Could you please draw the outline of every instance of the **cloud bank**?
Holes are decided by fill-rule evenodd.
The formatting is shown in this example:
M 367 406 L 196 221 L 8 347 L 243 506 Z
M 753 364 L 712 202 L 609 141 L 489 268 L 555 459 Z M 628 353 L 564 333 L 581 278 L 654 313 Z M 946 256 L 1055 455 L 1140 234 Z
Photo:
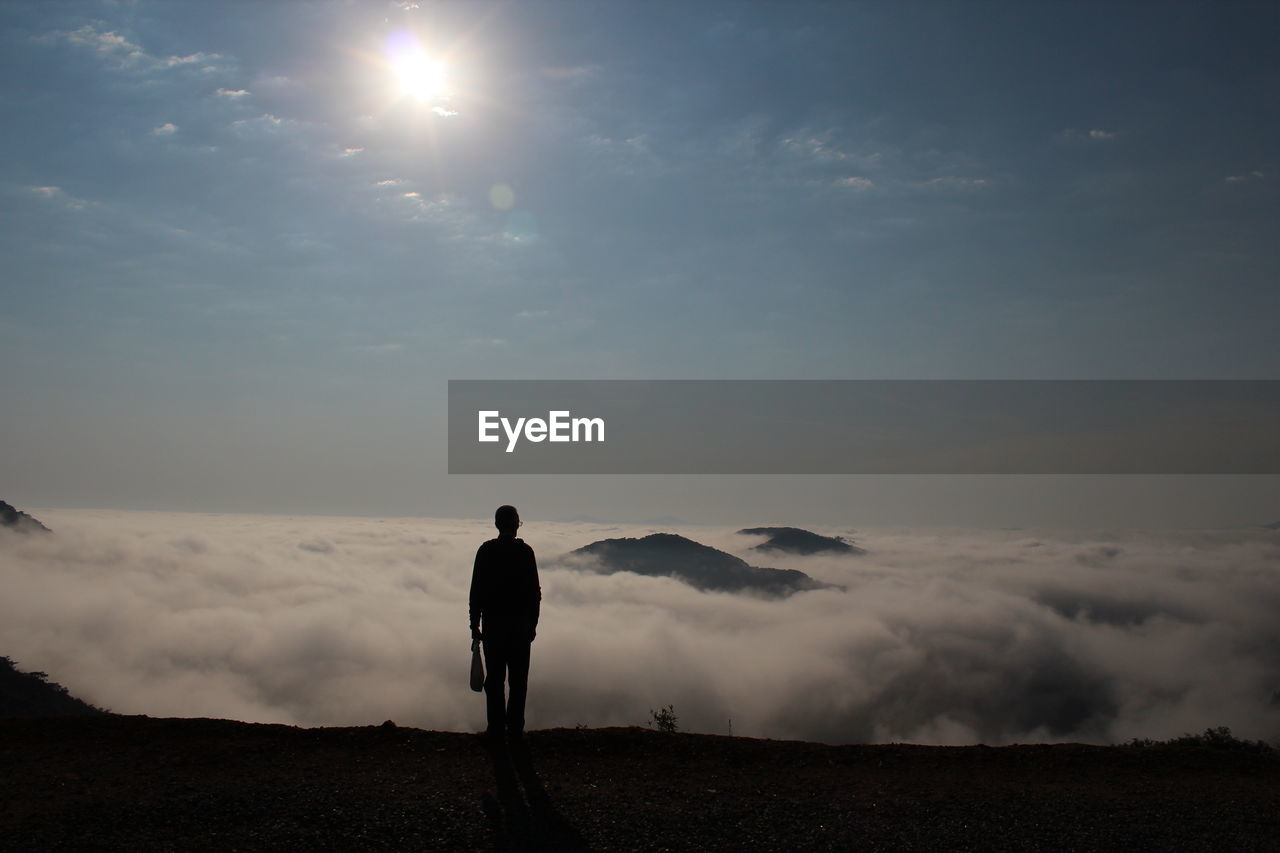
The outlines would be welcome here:
M 686 730 L 744 735 L 849 742 L 1002 743 L 1036 741 L 1117 742 L 1133 737 L 1166 737 L 1226 724 L 1241 738 L 1280 737 L 1280 534 L 1266 531 L 1082 534 L 1042 531 L 858 530 L 865 556 L 787 557 L 773 561 L 846 588 L 805 592 L 780 601 L 694 590 L 674 579 L 594 574 L 557 565 L 556 557 L 600 538 L 645 535 L 651 527 L 532 522 L 522 532 L 539 555 L 545 604 L 531 671 L 530 727 L 642 724 L 651 709 L 673 703 Z M 39 510 L 55 537 L 0 536 L 0 650 L 26 669 L 44 670 L 84 700 L 122 713 L 217 717 L 311 725 L 397 723 L 451 731 L 483 727 L 483 701 L 468 690 L 467 594 L 473 550 L 493 532 L 488 522 Z M 746 557 L 756 540 L 726 528 L 688 527 L 681 534 Z

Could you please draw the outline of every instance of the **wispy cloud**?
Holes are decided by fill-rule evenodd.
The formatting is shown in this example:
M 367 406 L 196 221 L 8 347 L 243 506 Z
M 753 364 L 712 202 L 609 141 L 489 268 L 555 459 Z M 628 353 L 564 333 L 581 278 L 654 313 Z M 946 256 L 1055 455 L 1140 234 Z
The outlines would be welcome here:
M 783 139 L 781 143 L 784 149 L 794 154 L 813 160 L 821 162 L 839 162 L 847 160 L 853 157 L 852 153 L 836 147 L 827 140 L 814 136 L 800 138 L 790 137 Z
M 1085 129 L 1075 128 L 1069 128 L 1062 131 L 1063 139 L 1096 142 L 1105 142 L 1117 139 L 1120 135 L 1119 131 L 1100 128 Z
M 648 137 L 643 134 L 622 137 L 618 137 L 597 133 L 593 133 L 582 138 L 581 142 L 589 154 L 597 158 L 617 173 L 634 176 L 655 171 L 661 166 L 661 160 L 651 151 Z
M 1237 183 L 1257 181 L 1265 179 L 1266 175 L 1263 171 L 1258 170 L 1254 170 L 1244 174 L 1232 175 L 1223 178 L 1226 183 Z
M 988 179 L 959 176 L 945 175 L 917 182 L 916 185 L 925 188 L 962 190 L 976 190 L 988 186 Z
M 836 186 L 860 192 L 872 189 L 875 185 L 873 181 L 865 177 L 859 176 L 850 176 L 838 179 L 834 183 Z
M 158 136 L 169 136 L 174 134 L 178 129 L 176 125 L 171 122 L 166 122 L 152 129 L 151 134 Z
M 415 189 L 403 189 L 407 182 L 402 179 L 391 178 L 374 182 L 375 189 L 384 191 L 377 194 L 375 211 L 399 221 L 434 226 L 441 237 L 458 242 L 477 242 L 492 241 L 493 235 L 481 229 L 473 211 L 456 196 L 446 192 L 441 192 L 429 195 Z
M 215 66 L 211 64 L 223 58 L 220 54 L 213 53 L 198 52 L 183 56 L 168 56 L 157 61 L 164 67 L 171 67 L 189 65 L 200 65 L 202 71 L 210 72 L 216 70 Z
M 101 30 L 90 23 L 73 30 L 54 31 L 41 36 L 39 40 L 50 41 L 61 40 L 92 53 L 102 59 L 108 66 L 119 70 L 148 71 L 181 67 L 194 67 L 204 72 L 216 71 L 225 57 L 216 53 L 199 52 L 183 55 L 158 55 L 150 53 L 127 37 L 113 30 Z
M 38 198 L 58 203 L 68 209 L 75 210 L 81 210 L 94 205 L 95 203 L 67 193 L 62 187 L 46 185 L 44 186 L 30 186 L 26 188 L 27 192 Z
M 242 89 L 238 89 L 218 88 L 215 93 L 219 97 L 231 99 L 238 99 L 246 97 L 251 94 L 248 90 Z
M 847 169 L 851 167 L 873 171 L 883 166 L 885 157 L 883 152 L 856 150 L 853 146 L 839 144 L 832 139 L 834 133 L 830 131 L 813 132 L 807 129 L 800 129 L 782 138 L 778 143 L 780 151 L 793 158 L 814 165 L 840 165 Z
M 246 139 L 273 135 L 301 123 L 289 119 L 285 119 L 269 113 L 265 113 L 250 119 L 241 119 L 233 121 L 230 126 L 233 133 L 242 138 Z
M 141 47 L 114 31 L 99 31 L 94 26 L 87 24 L 77 29 L 70 31 L 56 31 L 48 36 L 62 38 L 75 45 L 86 48 L 106 57 L 110 57 L 122 62 L 134 62 L 150 58 Z

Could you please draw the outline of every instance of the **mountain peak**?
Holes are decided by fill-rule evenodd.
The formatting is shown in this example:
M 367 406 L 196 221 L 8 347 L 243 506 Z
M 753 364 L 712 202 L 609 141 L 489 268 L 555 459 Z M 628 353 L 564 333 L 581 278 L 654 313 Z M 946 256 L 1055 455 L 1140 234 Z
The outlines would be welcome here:
M 861 555 L 866 553 L 865 549 L 861 548 L 841 537 L 828 537 L 799 528 L 782 526 L 784 527 L 763 527 L 745 528 L 738 531 L 738 534 L 764 536 L 770 537 L 766 541 L 753 547 L 753 550 L 768 552 L 781 552 L 806 555 L 824 552 Z
M 640 538 L 622 538 L 599 540 L 565 555 L 570 565 L 590 563 L 587 567 L 605 574 L 626 571 L 648 576 L 672 577 L 700 590 L 760 594 L 771 597 L 784 597 L 799 591 L 833 587 L 798 571 L 756 567 L 736 556 L 676 534 L 654 533 Z
M 15 530 L 25 533 L 35 531 L 50 532 L 49 528 L 28 514 L 17 509 L 6 502 L 0 500 L 0 528 Z

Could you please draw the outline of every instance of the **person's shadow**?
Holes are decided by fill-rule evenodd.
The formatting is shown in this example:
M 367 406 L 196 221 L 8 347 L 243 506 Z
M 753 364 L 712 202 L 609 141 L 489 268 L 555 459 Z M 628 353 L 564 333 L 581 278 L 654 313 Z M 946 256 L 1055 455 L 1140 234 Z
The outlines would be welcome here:
M 497 788 L 496 798 L 491 794 L 484 794 L 482 807 L 494 831 L 496 849 L 506 851 L 590 851 L 581 834 L 554 807 L 533 766 L 528 746 L 521 741 L 509 745 L 491 744 L 486 747 L 493 766 Z

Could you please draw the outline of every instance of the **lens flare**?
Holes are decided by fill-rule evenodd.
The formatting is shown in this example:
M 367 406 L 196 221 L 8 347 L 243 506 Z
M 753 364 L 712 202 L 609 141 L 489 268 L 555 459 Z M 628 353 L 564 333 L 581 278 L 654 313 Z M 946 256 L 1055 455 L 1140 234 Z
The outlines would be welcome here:
M 489 196 L 492 206 L 498 210 L 503 211 L 510 211 L 514 206 L 516 198 L 514 191 L 509 185 L 500 183 L 495 185 L 490 189 Z

